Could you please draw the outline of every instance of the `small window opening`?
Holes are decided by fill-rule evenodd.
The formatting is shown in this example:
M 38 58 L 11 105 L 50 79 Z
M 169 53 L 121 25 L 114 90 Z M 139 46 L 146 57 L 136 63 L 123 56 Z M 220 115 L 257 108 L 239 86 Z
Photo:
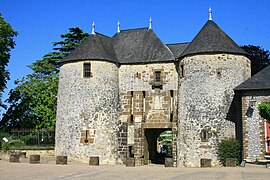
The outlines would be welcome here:
M 250 118 L 253 116 L 254 108 L 253 106 L 249 106 L 246 113 L 246 116 Z
M 133 124 L 134 122 L 134 118 L 132 113 L 130 116 L 130 124 Z
M 144 91 L 142 91 L 143 97 L 143 112 L 145 112 L 145 102 L 146 92 Z
M 162 84 L 154 84 L 153 86 L 152 84 L 152 89 L 158 89 L 162 90 L 163 88 Z
M 220 68 L 216 70 L 216 73 L 218 77 L 221 77 L 222 70 Z
M 173 112 L 171 112 L 170 115 L 170 122 L 173 122 Z
M 131 91 L 131 97 L 133 97 L 133 91 Z
M 91 77 L 91 63 L 84 63 L 84 77 Z
M 170 97 L 173 97 L 173 90 L 170 90 Z
M 212 135 L 209 131 L 210 130 L 204 129 L 201 131 L 201 140 L 202 142 L 206 142 L 210 140 L 209 139 L 213 136 Z
M 180 78 L 184 77 L 184 65 L 182 63 L 180 66 Z
M 133 146 L 128 146 L 128 156 L 130 157 L 134 157 L 134 150 Z
M 85 134 L 86 137 L 84 141 L 86 143 L 88 143 L 89 140 L 88 139 L 89 130 L 86 130 L 85 132 L 86 136 Z
M 155 74 L 155 81 L 157 82 L 161 82 L 161 71 L 156 71 Z
M 208 133 L 205 131 L 203 131 L 202 134 L 202 139 L 208 139 Z
M 155 80 L 152 86 L 152 89 L 162 89 L 163 88 L 162 85 L 161 75 L 161 71 L 155 71 Z

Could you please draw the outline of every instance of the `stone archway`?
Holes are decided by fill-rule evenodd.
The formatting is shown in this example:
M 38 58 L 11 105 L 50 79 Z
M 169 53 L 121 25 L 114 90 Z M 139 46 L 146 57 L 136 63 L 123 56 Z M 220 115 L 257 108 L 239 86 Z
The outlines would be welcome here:
M 164 164 L 166 154 L 161 151 L 158 151 L 158 147 L 157 140 L 161 133 L 166 132 L 164 131 L 173 130 L 170 128 L 146 128 L 148 129 L 144 129 L 145 140 L 144 149 L 144 160 L 145 164 L 151 163 L 156 164 Z

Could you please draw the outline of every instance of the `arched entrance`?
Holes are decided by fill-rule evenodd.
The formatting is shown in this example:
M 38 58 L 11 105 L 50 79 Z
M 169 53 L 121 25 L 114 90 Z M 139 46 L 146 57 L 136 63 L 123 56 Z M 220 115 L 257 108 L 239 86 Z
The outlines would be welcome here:
M 145 164 L 153 163 L 154 164 L 164 164 L 166 156 L 167 157 L 172 157 L 172 129 L 170 128 L 148 128 L 150 129 L 145 129 L 145 136 L 144 155 L 144 160 Z

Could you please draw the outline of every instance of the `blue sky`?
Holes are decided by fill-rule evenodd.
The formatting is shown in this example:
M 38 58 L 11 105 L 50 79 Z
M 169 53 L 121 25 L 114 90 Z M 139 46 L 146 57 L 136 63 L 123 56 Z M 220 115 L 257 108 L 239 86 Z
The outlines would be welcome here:
M 121 25 L 121 29 L 129 29 L 149 26 L 149 17 L 151 16 L 153 20 L 153 30 L 160 38 L 165 43 L 188 42 L 192 40 L 208 19 L 208 8 L 211 4 L 213 11 L 213 19 L 238 45 L 246 45 L 248 44 L 259 45 L 270 51 L 270 13 L 269 9 L 270 5 L 270 0 L 182 0 L 98 0 L 0 0 L 0 11 L 4 17 L 20 34 L 15 39 L 17 45 L 11 53 L 12 54 L 8 68 L 11 76 L 4 98 L 7 98 L 7 92 L 14 87 L 13 80 L 20 79 L 31 71 L 27 66 L 44 55 L 52 50 L 52 42 L 60 41 L 60 34 L 66 33 L 70 27 L 79 27 L 87 32 L 91 33 L 91 25 L 94 20 L 96 27 L 96 31 L 109 36 L 115 35 L 117 28 L 117 21 L 120 20 Z

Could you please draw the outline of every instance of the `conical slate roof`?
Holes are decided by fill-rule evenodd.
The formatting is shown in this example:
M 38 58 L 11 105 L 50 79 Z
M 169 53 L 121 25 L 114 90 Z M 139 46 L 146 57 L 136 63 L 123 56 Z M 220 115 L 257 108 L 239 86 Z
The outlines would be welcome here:
M 248 54 L 243 50 L 214 22 L 215 21 L 209 20 L 207 22 L 195 37 L 189 45 L 181 55 L 181 57 L 183 57 L 189 55 L 208 53 L 228 53 L 246 55 Z
M 171 61 L 175 59 L 174 55 L 173 54 L 167 46 L 162 43 L 162 42 L 152 30 L 147 28 L 142 28 L 140 29 L 124 30 L 117 34 L 112 38 L 114 43 L 114 48 L 119 62 L 122 63 L 131 63 L 150 62 Z
M 190 43 L 169 44 L 165 45 L 152 30 L 153 29 L 144 28 L 125 30 L 121 31 L 112 37 L 112 38 L 98 33 L 92 34 L 83 42 L 68 56 L 61 62 L 65 62 L 83 60 L 106 60 L 122 64 L 161 62 L 171 62 L 178 58 L 182 58 L 188 55 L 211 53 L 227 53 L 244 55 L 248 55 L 245 51 L 240 48 L 229 36 L 218 27 L 216 23 L 211 20 L 209 20 Z
M 69 61 L 80 60 L 107 60 L 115 62 L 117 62 L 117 58 L 115 54 L 111 38 L 101 34 L 97 33 L 96 34 L 92 34 L 84 41 L 69 55 L 61 62 Z
M 65 58 L 62 62 L 81 60 L 107 60 L 123 64 L 151 62 L 172 61 L 176 58 L 168 47 L 162 43 L 162 42 L 152 30 L 147 28 L 142 28 L 140 29 L 124 30 L 117 34 L 111 38 L 97 33 L 94 35 L 92 34 L 73 51 L 70 55 Z
M 244 82 L 235 88 L 234 90 L 238 91 L 245 90 L 264 90 L 266 89 L 270 90 L 270 65 L 268 66 Z

